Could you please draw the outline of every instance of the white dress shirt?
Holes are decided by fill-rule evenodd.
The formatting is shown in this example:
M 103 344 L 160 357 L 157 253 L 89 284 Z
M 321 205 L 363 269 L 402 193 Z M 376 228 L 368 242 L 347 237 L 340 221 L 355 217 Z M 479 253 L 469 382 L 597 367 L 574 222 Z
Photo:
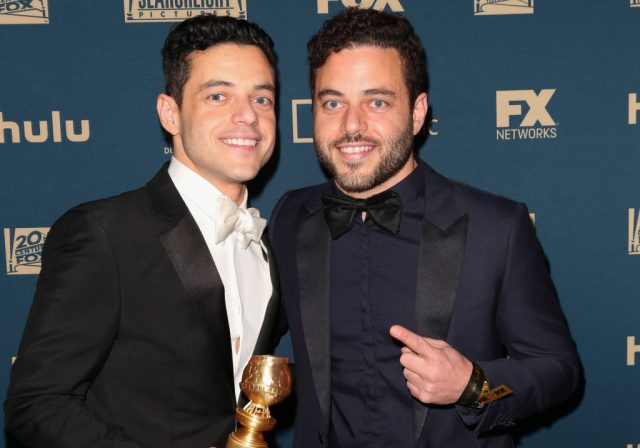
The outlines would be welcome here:
M 217 210 L 216 203 L 219 197 L 224 195 L 210 183 L 173 157 L 167 171 L 198 226 L 202 234 L 214 261 L 224 287 L 226 309 L 230 332 L 236 397 L 240 395 L 240 383 L 243 371 L 253 353 L 262 324 L 268 302 L 272 294 L 272 287 L 268 262 L 265 257 L 266 249 L 262 243 L 252 242 L 246 249 L 241 247 L 234 231 L 220 243 L 215 244 L 215 235 Z M 239 207 L 246 209 L 248 194 L 245 188 L 245 196 Z

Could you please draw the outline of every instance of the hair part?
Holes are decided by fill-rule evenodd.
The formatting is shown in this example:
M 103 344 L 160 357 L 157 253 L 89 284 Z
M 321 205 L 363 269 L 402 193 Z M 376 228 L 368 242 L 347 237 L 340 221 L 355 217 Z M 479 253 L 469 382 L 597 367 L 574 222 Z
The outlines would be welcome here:
M 412 106 L 420 93 L 427 91 L 426 55 L 420 40 L 410 22 L 404 17 L 371 9 L 361 9 L 357 7 L 350 7 L 326 21 L 320 30 L 309 41 L 307 47 L 309 70 L 309 81 L 313 96 L 315 89 L 315 79 L 316 71 L 324 65 L 331 54 L 342 50 L 366 46 L 398 50 L 402 64 L 402 71 L 408 92 L 410 102 Z
M 212 47 L 223 44 L 252 45 L 257 47 L 263 52 L 269 63 L 275 76 L 277 57 L 275 53 L 273 40 L 263 29 L 256 24 L 248 21 L 231 17 L 221 17 L 210 15 L 200 15 L 183 21 L 173 26 L 166 39 L 162 52 L 165 83 L 165 93 L 173 98 L 179 106 L 181 106 L 184 86 L 190 76 L 192 56 L 195 51 L 204 51 Z

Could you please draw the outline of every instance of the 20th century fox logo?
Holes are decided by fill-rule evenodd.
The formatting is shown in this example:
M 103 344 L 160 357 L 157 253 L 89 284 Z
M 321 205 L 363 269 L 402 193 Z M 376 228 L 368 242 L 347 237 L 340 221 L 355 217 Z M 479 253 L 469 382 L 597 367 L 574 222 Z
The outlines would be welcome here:
M 199 15 L 229 16 L 243 19 L 247 19 L 247 13 L 246 4 L 248 0 L 124 0 L 125 22 L 129 23 L 148 22 L 176 22 Z
M 629 255 L 640 255 L 640 209 L 629 208 L 628 223 L 629 227 L 628 231 L 629 237 L 629 247 L 628 251 Z
M 45 24 L 49 23 L 48 10 L 48 0 L 0 0 L 0 24 Z
M 537 93 L 533 90 L 509 90 L 496 92 L 496 123 L 497 129 L 496 140 L 526 140 L 553 139 L 557 137 L 557 124 L 549 113 L 548 108 L 549 103 L 556 91 L 555 89 L 543 89 Z
M 5 228 L 4 232 L 6 261 L 7 275 L 34 274 L 38 274 L 41 268 L 42 252 L 49 228 L 41 227 L 39 228 Z

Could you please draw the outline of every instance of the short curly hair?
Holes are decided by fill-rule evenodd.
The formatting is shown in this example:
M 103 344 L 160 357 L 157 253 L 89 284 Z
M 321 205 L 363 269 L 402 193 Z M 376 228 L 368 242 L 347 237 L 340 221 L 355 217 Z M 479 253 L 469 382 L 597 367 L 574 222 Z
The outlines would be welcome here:
M 189 77 L 191 69 L 191 56 L 194 51 L 203 51 L 215 46 L 227 43 L 242 45 L 252 45 L 258 47 L 265 55 L 275 76 L 277 57 L 274 50 L 274 43 L 270 36 L 257 24 L 244 20 L 225 16 L 201 15 L 183 21 L 173 26 L 168 34 L 162 51 L 165 82 L 165 93 L 173 98 L 180 107 L 182 100 L 183 88 Z
M 404 17 L 371 9 L 363 9 L 356 7 L 350 7 L 326 21 L 318 33 L 311 38 L 307 45 L 310 87 L 313 95 L 315 87 L 315 79 L 316 71 L 325 64 L 329 56 L 344 49 L 348 49 L 367 46 L 396 49 L 400 56 L 402 63 L 402 70 L 411 105 L 420 93 L 427 90 L 426 54 L 420 40 L 410 22 Z

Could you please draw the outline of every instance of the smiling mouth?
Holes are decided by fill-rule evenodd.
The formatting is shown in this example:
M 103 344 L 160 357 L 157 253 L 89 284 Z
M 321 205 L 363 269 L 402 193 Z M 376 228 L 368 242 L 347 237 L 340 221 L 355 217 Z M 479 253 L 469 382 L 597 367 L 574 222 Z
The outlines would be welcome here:
M 370 151 L 375 147 L 373 146 L 368 145 L 366 146 L 356 146 L 340 147 L 338 148 L 340 152 L 350 154 L 358 153 L 362 153 Z
M 250 146 L 255 147 L 257 144 L 259 142 L 255 139 L 246 139 L 232 138 L 230 139 L 221 139 L 222 142 L 228 145 L 243 146 Z

